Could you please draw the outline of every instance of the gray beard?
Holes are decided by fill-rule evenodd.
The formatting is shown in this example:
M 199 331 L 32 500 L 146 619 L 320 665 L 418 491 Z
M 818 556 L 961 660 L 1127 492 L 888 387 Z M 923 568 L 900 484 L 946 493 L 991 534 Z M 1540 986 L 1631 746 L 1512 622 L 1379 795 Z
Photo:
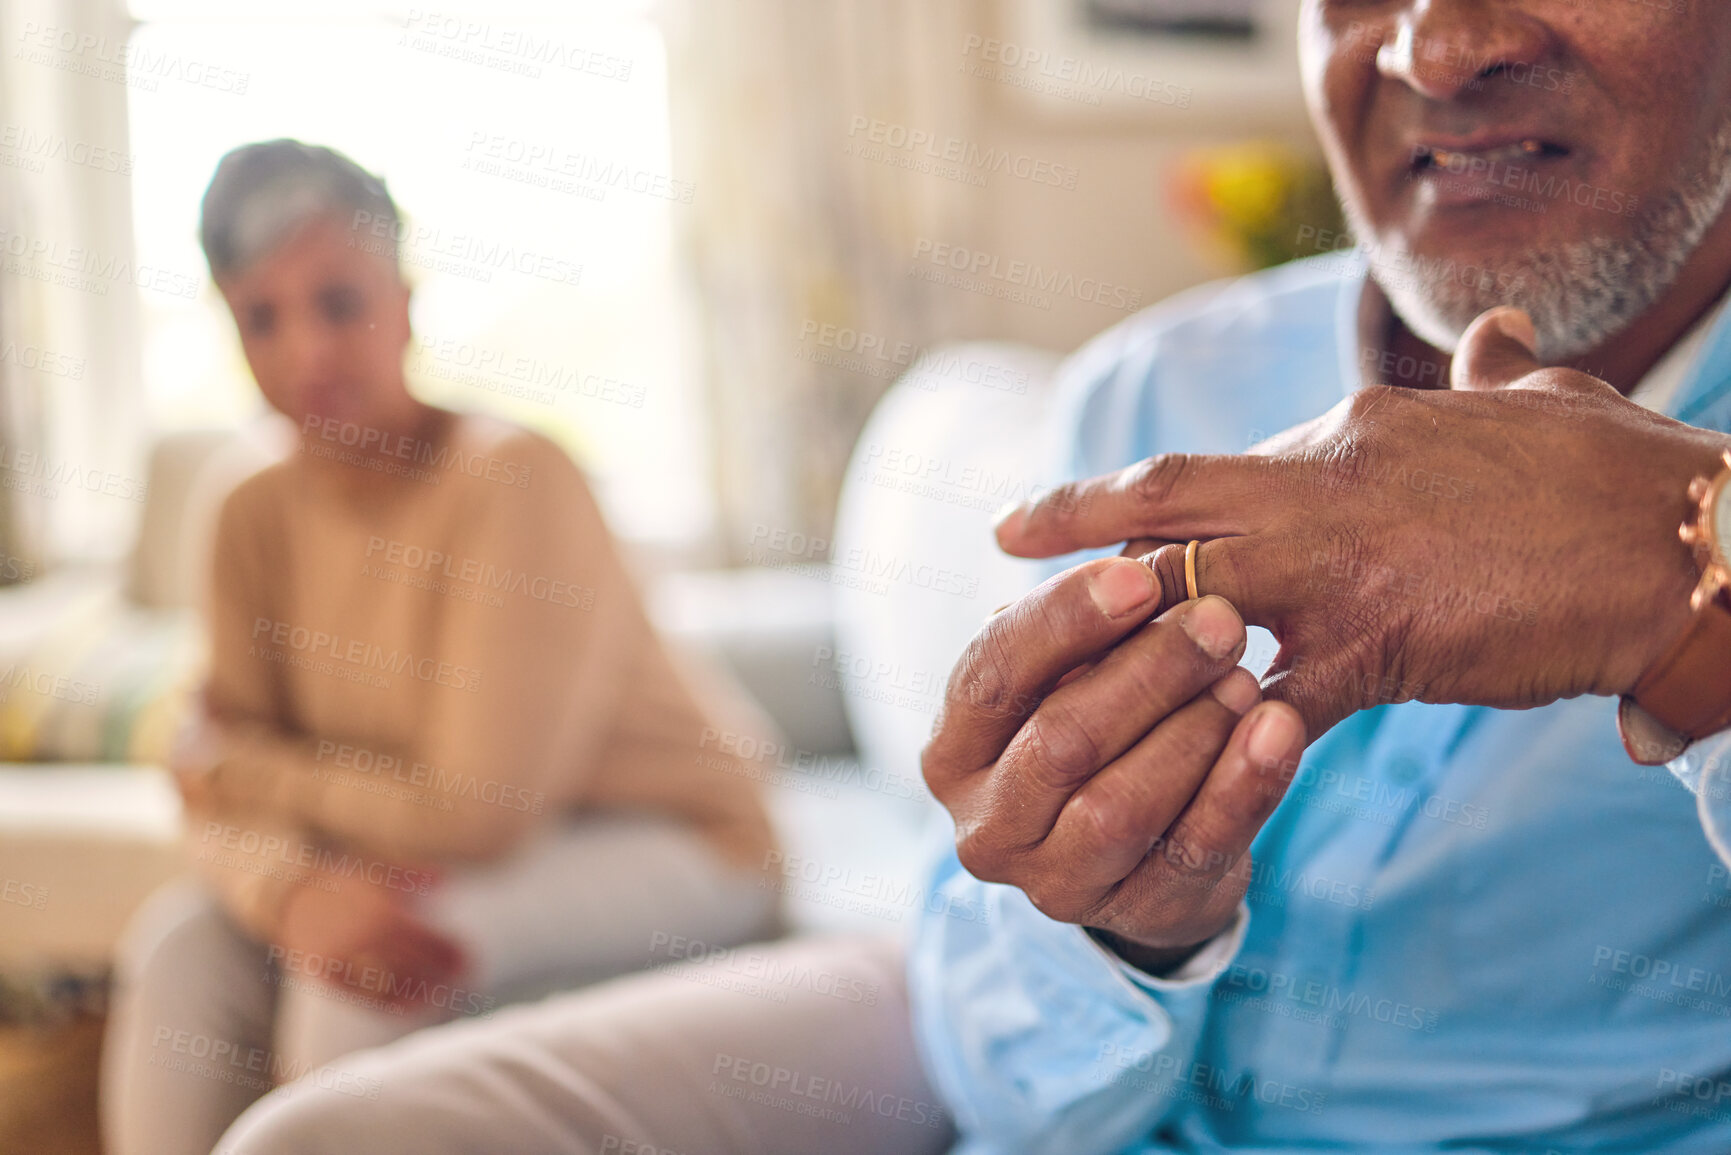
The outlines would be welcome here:
M 1727 116 L 1696 159 L 1663 195 L 1637 208 L 1632 227 L 1622 237 L 1594 236 L 1556 246 L 1521 249 L 1489 259 L 1481 266 L 1464 266 L 1453 260 L 1420 257 L 1404 247 L 1367 243 L 1371 274 L 1407 327 L 1431 346 L 1452 354 L 1465 328 L 1483 311 L 1503 304 L 1523 307 L 1534 320 L 1541 360 L 1548 363 L 1575 358 L 1603 344 L 1651 307 L 1669 289 L 1731 199 L 1731 116 Z M 1356 237 L 1375 236 L 1360 207 L 1343 197 L 1343 207 Z

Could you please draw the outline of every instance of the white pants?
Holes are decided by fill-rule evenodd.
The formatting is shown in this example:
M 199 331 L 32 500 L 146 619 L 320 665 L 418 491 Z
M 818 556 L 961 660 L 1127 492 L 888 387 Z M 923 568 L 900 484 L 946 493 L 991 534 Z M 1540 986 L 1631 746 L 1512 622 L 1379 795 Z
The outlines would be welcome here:
M 218 1143 L 217 1155 L 905 1155 L 941 1155 L 956 1139 L 951 1122 L 924 1078 L 912 1038 L 901 947 L 894 939 L 798 940 L 705 954 L 702 961 L 620 979 L 479 1020 L 439 1027 L 375 1050 L 355 1054 L 254 1104 Z
M 594 814 L 548 829 L 497 863 L 452 869 L 419 909 L 424 919 L 462 944 L 471 968 L 452 997 L 397 1014 L 371 1000 L 274 965 L 269 948 L 240 931 L 195 880 L 176 883 L 154 896 L 135 918 L 117 959 L 115 989 L 103 1059 L 102 1114 L 108 1155 L 207 1155 L 230 1122 L 275 1084 L 297 1080 L 343 1054 L 390 1042 L 414 1031 L 478 1010 L 485 1022 L 495 1007 L 634 970 L 657 960 L 657 946 L 670 941 L 745 942 L 777 930 L 776 895 L 754 875 L 725 864 L 689 826 L 651 817 Z

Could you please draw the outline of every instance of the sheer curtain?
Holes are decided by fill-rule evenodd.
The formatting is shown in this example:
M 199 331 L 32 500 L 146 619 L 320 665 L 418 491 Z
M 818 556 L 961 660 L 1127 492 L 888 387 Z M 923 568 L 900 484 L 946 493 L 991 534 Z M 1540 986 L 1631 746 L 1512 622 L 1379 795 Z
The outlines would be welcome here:
M 141 282 L 160 291 L 197 291 L 200 270 L 173 271 L 143 270 L 135 262 L 131 224 L 126 102 L 129 89 L 149 83 L 123 64 L 129 21 L 116 0 L 0 0 L 0 97 L 6 109 L 0 135 L 0 395 L 0 581 L 12 580 L 47 563 L 115 558 L 127 551 L 146 492 L 138 384 L 138 293 Z
M 826 538 L 847 457 L 872 405 L 912 354 L 944 330 L 945 299 L 907 271 L 918 238 L 952 235 L 971 204 L 965 184 L 920 178 L 850 151 L 870 135 L 869 123 L 951 128 L 974 98 L 952 60 L 977 6 L 912 0 L 684 0 L 666 10 L 675 162 L 697 185 L 683 241 L 698 296 L 714 425 L 723 544 L 737 561 L 753 539 L 779 531 Z M 865 358 L 844 356 L 861 334 L 874 340 Z

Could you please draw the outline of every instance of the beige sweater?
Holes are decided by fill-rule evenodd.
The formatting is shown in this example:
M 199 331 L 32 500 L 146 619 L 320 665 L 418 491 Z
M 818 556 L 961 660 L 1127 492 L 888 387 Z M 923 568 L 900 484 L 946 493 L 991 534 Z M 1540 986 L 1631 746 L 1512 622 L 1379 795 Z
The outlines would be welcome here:
M 299 453 L 245 481 L 227 500 L 218 523 L 210 612 L 211 666 L 205 697 L 220 739 L 205 810 L 191 817 L 191 851 L 240 923 L 268 939 L 289 888 L 318 871 L 410 890 L 429 863 L 490 858 L 513 846 L 531 827 L 579 808 L 624 808 L 677 816 L 706 836 L 727 861 L 761 869 L 773 836 L 748 764 L 731 753 L 749 722 L 697 688 L 656 637 L 579 470 L 547 439 L 501 422 L 466 416 L 449 420 L 437 443 L 394 442 L 386 476 L 362 492 L 310 457 L 345 453 L 340 442 L 305 433 Z

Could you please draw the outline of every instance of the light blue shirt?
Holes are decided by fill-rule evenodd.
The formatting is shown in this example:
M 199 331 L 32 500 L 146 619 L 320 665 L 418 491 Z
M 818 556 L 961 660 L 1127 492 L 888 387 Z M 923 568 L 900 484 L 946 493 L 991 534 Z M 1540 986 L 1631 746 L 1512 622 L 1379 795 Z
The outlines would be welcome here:
M 947 855 L 932 884 L 952 901 L 928 904 L 909 961 L 917 1038 L 929 1071 L 957 1117 L 965 1152 L 1291 1152 L 1327 1146 L 1369 1152 L 1731 1152 L 1731 875 L 1706 842 L 1691 793 L 1665 770 L 1632 765 L 1618 742 L 1614 699 L 1581 698 L 1526 712 L 1413 703 L 1378 707 L 1344 721 L 1310 747 L 1291 790 L 1253 846 L 1257 871 L 1238 925 L 1174 981 L 1155 981 L 1121 964 L 1079 929 L 1041 916 L 1017 889 L 973 880 Z M 1162 451 L 1230 453 L 1327 410 L 1360 383 L 1357 308 L 1363 273 L 1357 261 L 1323 257 L 1192 293 L 1141 314 L 1095 340 L 1065 366 L 1060 407 L 1073 475 L 1094 476 Z M 1731 310 L 1723 312 L 1668 411 L 1695 426 L 1731 431 Z M 1731 738 L 1698 744 L 1673 770 L 1692 781 L 1707 760 L 1731 758 Z

